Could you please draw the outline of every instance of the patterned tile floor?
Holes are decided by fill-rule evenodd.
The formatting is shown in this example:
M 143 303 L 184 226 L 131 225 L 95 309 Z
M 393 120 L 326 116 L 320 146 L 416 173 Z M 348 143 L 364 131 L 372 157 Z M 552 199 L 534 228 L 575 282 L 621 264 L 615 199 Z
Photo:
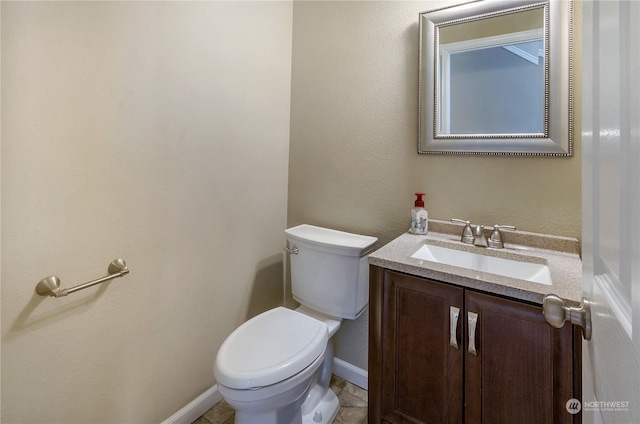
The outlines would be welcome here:
M 367 421 L 368 408 L 367 407 L 367 391 L 334 375 L 331 381 L 331 389 L 337 394 L 340 404 L 340 409 L 336 417 L 332 424 L 365 424 Z M 235 415 L 233 409 L 223 400 L 214 406 L 202 416 L 191 424 L 233 424 Z

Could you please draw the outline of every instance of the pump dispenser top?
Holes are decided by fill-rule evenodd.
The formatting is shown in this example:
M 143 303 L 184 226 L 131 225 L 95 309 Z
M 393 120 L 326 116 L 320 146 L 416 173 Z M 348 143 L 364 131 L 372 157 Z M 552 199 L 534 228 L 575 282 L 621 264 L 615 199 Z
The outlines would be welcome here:
M 425 193 L 420 192 L 416 192 L 415 194 L 417 197 L 414 204 L 415 207 L 424 207 L 424 202 L 422 198 L 424 195 L 425 197 Z
M 410 232 L 414 234 L 419 234 L 423 235 L 428 233 L 428 213 L 424 207 L 424 202 L 423 197 L 426 194 L 422 192 L 415 192 L 416 198 L 414 205 L 414 208 L 411 209 L 411 219 Z

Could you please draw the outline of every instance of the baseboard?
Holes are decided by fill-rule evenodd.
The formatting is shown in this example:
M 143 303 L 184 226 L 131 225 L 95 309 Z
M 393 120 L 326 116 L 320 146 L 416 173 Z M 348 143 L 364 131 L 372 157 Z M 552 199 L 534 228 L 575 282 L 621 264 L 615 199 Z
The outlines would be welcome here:
M 222 396 L 219 391 L 217 385 L 214 385 L 163 422 L 162 424 L 190 424 L 196 420 L 222 399 Z M 333 374 L 344 379 L 349 382 L 367 390 L 368 388 L 368 372 L 349 363 L 338 358 L 334 358 L 333 370 Z
M 333 374 L 342 378 L 349 382 L 358 386 L 368 391 L 368 372 L 349 363 L 345 361 L 338 358 L 334 358 L 333 369 Z
M 217 383 L 199 396 L 163 422 L 162 424 L 191 424 L 211 408 L 217 403 L 222 400 L 222 396 L 218 389 Z

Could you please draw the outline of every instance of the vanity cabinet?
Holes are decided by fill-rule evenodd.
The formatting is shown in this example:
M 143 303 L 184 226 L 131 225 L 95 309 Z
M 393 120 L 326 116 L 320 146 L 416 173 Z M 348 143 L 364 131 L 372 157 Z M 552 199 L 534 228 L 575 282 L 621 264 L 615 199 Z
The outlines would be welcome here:
M 461 287 L 371 266 L 370 271 L 369 404 L 369 423 L 453 423 L 518 424 L 577 423 L 580 416 L 567 413 L 566 404 L 570 398 L 580 398 L 580 334 L 569 325 L 557 330 L 546 323 L 540 306 L 484 293 Z

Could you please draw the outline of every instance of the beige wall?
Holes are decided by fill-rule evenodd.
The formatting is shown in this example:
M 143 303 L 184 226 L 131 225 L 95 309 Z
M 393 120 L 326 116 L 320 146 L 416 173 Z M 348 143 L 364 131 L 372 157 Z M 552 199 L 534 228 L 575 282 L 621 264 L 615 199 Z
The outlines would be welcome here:
M 418 14 L 422 11 L 452 3 L 433 2 L 295 2 L 294 11 L 288 225 L 295 225 L 303 222 L 376 236 L 384 244 L 407 230 L 415 191 L 426 191 L 426 206 L 431 218 L 447 220 L 454 217 L 468 219 L 476 223 L 514 225 L 523 230 L 581 238 L 580 162 L 581 148 L 578 140 L 573 158 L 469 157 L 418 155 L 417 146 Z M 354 322 L 345 322 L 337 337 L 336 356 L 362 368 L 367 366 L 367 315 Z
M 2 422 L 159 422 L 211 386 L 213 356 L 227 334 L 248 317 L 281 301 L 281 254 L 284 227 L 305 222 L 380 237 L 379 246 L 406 231 L 414 191 L 425 190 L 431 218 L 468 218 L 475 222 L 513 224 L 524 230 L 580 237 L 580 143 L 573 159 L 418 156 L 417 152 L 417 89 L 418 13 L 445 2 L 295 2 L 192 2 L 2 3 Z M 32 290 L 39 279 L 56 273 L 67 287 L 104 275 L 109 260 L 125 257 L 132 272 L 128 277 L 60 299 L 39 298 Z M 338 335 L 337 357 L 366 369 L 367 315 L 345 324 Z
M 2 293 L 2 423 L 156 423 L 162 421 L 213 385 L 212 366 L 216 351 L 226 336 L 249 316 L 282 302 L 282 251 L 286 221 L 292 15 L 292 4 L 285 2 L 2 2 Z M 108 263 L 119 256 L 127 260 L 131 273 L 126 277 L 58 299 L 37 296 L 33 289 L 39 280 L 55 273 L 66 288 L 105 275 Z

